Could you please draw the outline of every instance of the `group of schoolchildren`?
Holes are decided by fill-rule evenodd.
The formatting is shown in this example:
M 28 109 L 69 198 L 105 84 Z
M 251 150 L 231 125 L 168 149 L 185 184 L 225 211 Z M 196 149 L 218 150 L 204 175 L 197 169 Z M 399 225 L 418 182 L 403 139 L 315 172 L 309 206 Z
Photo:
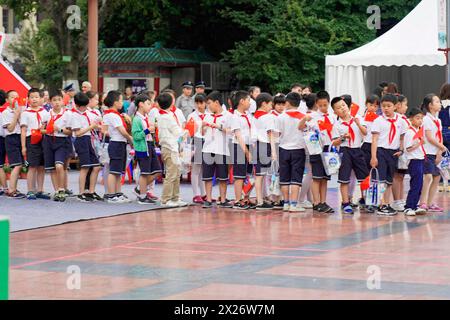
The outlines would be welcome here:
M 341 209 L 343 213 L 352 214 L 357 206 L 366 211 L 389 216 L 402 212 L 409 216 L 443 210 L 434 202 L 440 179 L 439 165 L 447 148 L 443 145 L 442 125 L 437 116 L 441 108 L 440 98 L 433 94 L 426 96 L 420 108 L 408 108 L 406 97 L 387 93 L 381 97 L 374 95 L 367 98 L 365 112 L 354 113 L 349 95 L 332 98 L 324 91 L 303 96 L 296 92 L 274 96 L 263 92 L 253 98 L 247 91 L 235 91 L 229 96 L 227 109 L 222 93 L 215 91 L 207 95 L 195 94 L 195 110 L 186 119 L 181 111 L 175 107 L 175 93 L 170 90 L 163 91 L 154 101 L 147 94 L 139 94 L 134 98 L 135 112 L 133 119 L 123 113 L 123 95 L 118 91 L 109 91 L 104 100 L 105 110 L 98 110 L 98 95 L 92 92 L 75 94 L 71 107 L 64 105 L 62 92 L 49 93 L 50 111 L 44 110 L 41 91 L 33 88 L 28 93 L 26 107 L 20 104 L 17 92 L 8 91 L 0 105 L 0 167 L 4 166 L 6 158 L 12 170 L 8 185 L 4 173 L 0 170 L 0 192 L 11 198 L 50 199 L 63 202 L 69 196 L 67 170 L 71 158 L 76 154 L 80 165 L 78 200 L 87 202 L 104 200 L 109 203 L 126 203 L 131 201 L 121 190 L 121 182 L 132 145 L 139 172 L 138 185 L 135 190 L 139 204 L 155 204 L 158 199 L 151 191 L 156 177 L 164 173 L 163 188 L 160 200 L 162 207 L 181 207 L 189 205 L 180 198 L 181 148 L 189 138 L 192 142 L 191 182 L 194 193 L 193 202 L 206 209 L 215 206 L 240 210 L 282 210 L 290 212 L 302 212 L 310 208 L 317 212 L 333 214 L 334 210 L 327 202 L 328 176 L 321 154 L 309 155 L 305 135 L 309 132 L 317 132 L 324 153 L 336 149 L 341 159 L 338 177 L 342 201 Z M 381 204 L 377 207 L 365 205 L 363 196 L 356 205 L 352 200 L 356 182 L 364 182 L 371 176 L 386 186 Z M 98 140 L 107 145 L 108 171 L 104 179 L 107 190 L 102 198 L 96 192 L 97 180 L 103 165 L 100 160 Z M 17 190 L 17 182 L 23 165 L 28 166 L 26 195 Z M 46 170 L 50 172 L 54 191 L 53 197 L 43 189 Z M 411 186 L 405 201 L 402 181 L 406 173 L 410 175 Z M 234 188 L 234 201 L 227 200 L 227 188 L 231 182 Z M 271 194 L 269 184 L 273 184 L 275 175 L 280 192 Z M 213 199 L 213 185 L 219 184 L 219 199 Z M 256 202 L 250 199 L 248 185 L 256 190 Z M 312 201 L 309 207 L 301 196 L 309 193 Z M 406 161 L 406 168 L 398 169 L 400 157 Z M 191 135 L 186 129 L 188 125 L 194 127 Z M 158 146 L 161 151 L 161 163 L 156 151 Z M 256 110 L 251 110 L 252 103 L 256 105 Z

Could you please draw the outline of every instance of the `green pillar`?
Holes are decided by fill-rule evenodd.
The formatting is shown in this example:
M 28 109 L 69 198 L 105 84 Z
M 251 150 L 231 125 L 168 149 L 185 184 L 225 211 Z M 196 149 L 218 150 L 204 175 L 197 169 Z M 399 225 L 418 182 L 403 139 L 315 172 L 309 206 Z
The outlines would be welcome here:
M 9 290 L 8 291 L 9 275 L 9 218 L 0 216 L 0 300 L 8 300 L 8 296 Z

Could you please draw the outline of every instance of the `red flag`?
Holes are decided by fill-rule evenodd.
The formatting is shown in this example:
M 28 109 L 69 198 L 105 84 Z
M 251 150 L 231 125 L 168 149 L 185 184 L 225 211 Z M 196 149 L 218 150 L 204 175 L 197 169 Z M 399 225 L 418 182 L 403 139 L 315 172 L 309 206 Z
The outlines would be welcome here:
M 367 113 L 364 120 L 367 122 L 372 122 L 378 118 L 378 115 L 376 113 L 372 112 L 367 112 Z
M 354 103 L 352 103 L 351 108 L 351 113 L 352 117 L 355 117 L 357 114 L 360 108 L 359 105 L 358 105 Z
M 185 127 L 186 130 L 188 130 L 190 137 L 193 137 L 195 134 L 197 128 L 196 128 L 197 126 L 193 118 L 191 118 L 187 123 Z
M 370 187 L 370 174 L 361 184 L 361 190 L 364 191 L 369 189 Z

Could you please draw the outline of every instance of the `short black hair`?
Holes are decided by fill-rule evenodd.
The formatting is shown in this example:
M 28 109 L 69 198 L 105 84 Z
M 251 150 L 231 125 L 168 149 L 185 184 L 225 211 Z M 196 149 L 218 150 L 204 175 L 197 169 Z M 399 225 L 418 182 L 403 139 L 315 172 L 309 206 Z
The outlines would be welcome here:
M 79 107 L 84 107 L 88 105 L 89 103 L 89 99 L 87 95 L 85 93 L 79 92 L 74 97 L 75 106 L 76 105 Z
M 302 98 L 299 93 L 294 92 L 290 92 L 286 97 L 286 102 L 287 102 L 292 106 L 299 107 Z
M 387 93 L 389 94 L 384 95 L 381 100 L 381 103 L 386 102 L 390 102 L 394 104 L 394 105 L 397 104 L 398 100 L 397 96 L 393 94 Z
M 218 91 L 213 91 L 206 97 L 207 100 L 211 100 L 211 101 L 215 102 L 217 101 L 221 106 L 223 103 L 223 98 L 222 94 Z
M 352 104 L 352 96 L 348 94 L 345 94 L 341 96 L 342 98 L 350 109 L 351 106 Z
M 4 105 L 6 102 L 6 93 L 5 91 L 0 89 L 0 106 Z
M 90 100 L 91 99 L 94 98 L 98 93 L 94 91 L 90 91 L 86 92 L 86 94 Z
M 330 96 L 328 92 L 323 90 L 324 91 L 320 91 L 316 94 L 317 100 L 317 101 L 319 100 L 326 99 L 329 103 L 330 101 Z
M 151 101 L 150 97 L 148 95 L 142 94 L 140 94 L 135 98 L 134 103 L 136 107 L 136 112 L 139 108 L 139 104 L 142 103 L 140 102 L 145 103 L 146 100 Z
M 341 101 L 343 101 L 345 100 L 341 97 L 334 97 L 331 101 L 331 107 L 334 109 L 335 104 Z
M 51 90 L 49 93 L 49 99 L 51 100 L 55 97 L 59 97 L 63 98 L 63 95 L 60 90 Z
M 439 97 L 435 94 L 433 93 L 429 93 L 431 94 L 428 94 L 424 97 L 421 108 L 424 113 L 428 112 L 430 111 L 429 106 L 433 101 L 434 96 L 435 97 Z
M 378 95 L 373 94 L 371 95 L 370 95 L 366 98 L 366 102 L 364 103 L 369 104 L 367 103 L 373 104 L 377 104 L 379 101 L 380 100 Z
M 113 90 L 108 92 L 106 97 L 104 100 L 104 105 L 110 108 L 114 105 L 115 102 L 119 101 L 121 96 L 122 96 L 122 93 L 116 90 Z
M 317 100 L 317 95 L 313 93 L 307 95 L 304 99 L 307 106 L 308 110 L 312 110 L 316 104 Z
M 273 101 L 274 105 L 279 104 L 285 104 L 286 100 L 286 96 L 283 94 L 278 94 L 274 97 Z
M 273 97 L 268 93 L 264 92 L 265 93 L 261 93 L 256 99 L 256 103 L 258 110 L 262 105 L 264 103 L 268 103 L 273 101 Z
M 292 84 L 290 89 L 292 90 L 293 89 L 297 87 L 299 87 L 303 89 L 304 87 L 305 89 L 305 85 L 299 83 L 296 83 Z
M 403 102 L 407 101 L 407 97 L 403 95 L 398 95 L 398 101 L 399 103 L 403 103 Z
M 15 90 L 10 90 L 6 92 L 6 97 L 9 98 L 11 93 L 16 92 L 17 94 L 17 91 Z
M 205 95 L 203 94 L 197 94 L 195 97 L 195 103 L 202 103 L 207 101 L 207 99 Z
M 172 106 L 173 100 L 172 96 L 168 93 L 162 93 L 162 94 L 158 96 L 156 100 L 161 109 L 165 110 L 170 108 Z
M 28 99 L 32 93 L 38 93 L 40 97 L 40 89 L 36 88 L 31 88 L 28 92 Z
M 388 83 L 386 82 L 381 82 L 379 85 L 380 88 L 383 88 L 388 86 Z
M 252 94 L 256 89 L 260 89 L 261 91 L 261 88 L 257 86 L 253 86 L 249 87 L 249 91 L 248 89 L 249 94 Z
M 233 107 L 235 110 L 238 106 L 241 100 L 246 99 L 251 95 L 246 91 L 240 90 L 241 91 L 237 91 L 233 98 Z
M 45 94 L 46 89 L 45 91 L 45 89 L 40 89 L 39 92 L 41 98 L 44 98 Z
M 411 118 L 419 114 L 423 114 L 423 112 L 420 108 L 416 107 L 411 107 L 413 108 L 409 108 L 406 113 L 407 117 Z

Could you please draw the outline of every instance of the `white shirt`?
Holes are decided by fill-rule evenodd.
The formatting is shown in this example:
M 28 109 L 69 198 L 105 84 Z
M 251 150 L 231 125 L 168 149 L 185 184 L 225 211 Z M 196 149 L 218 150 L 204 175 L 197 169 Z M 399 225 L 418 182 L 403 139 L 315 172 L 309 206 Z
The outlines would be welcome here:
M 149 126 L 151 123 L 149 115 L 145 115 L 145 116 L 140 113 L 141 112 L 136 112 L 134 116 L 140 118 L 142 125 L 144 131 L 149 128 L 147 124 L 148 121 Z M 149 142 L 153 141 L 152 135 L 151 134 L 147 134 L 149 135 L 146 135 L 146 141 Z
M 205 140 L 203 148 L 203 153 L 207 153 L 223 155 L 229 156 L 230 154 L 229 150 L 228 137 L 225 131 L 221 131 L 207 126 L 204 137 Z M 216 116 L 210 114 L 206 115 L 204 121 L 208 123 L 215 123 L 219 125 L 222 125 L 224 129 L 229 128 L 231 123 L 232 118 L 232 114 L 225 111 L 220 114 Z
M 14 117 L 14 110 L 8 108 L 4 110 L 1 115 L 2 119 L 2 125 L 4 129 L 5 135 L 6 136 L 12 135 L 15 134 L 19 134 L 21 133 L 20 124 L 20 118 L 19 118 L 13 131 L 11 132 L 10 133 L 6 127 L 12 122 L 12 121 Z
M 380 116 L 373 122 L 371 130 L 372 134 L 375 133 L 379 133 L 378 144 L 378 148 L 383 148 L 393 150 L 398 150 L 400 147 L 400 137 L 405 134 L 408 129 L 404 120 L 402 120 L 400 116 L 396 114 L 392 119 L 396 119 L 395 124 L 394 122 L 395 128 L 395 134 L 392 141 L 390 143 L 389 138 L 391 131 L 391 124 L 384 116 Z
M 326 115 L 333 128 L 337 121 L 337 117 L 333 114 L 325 114 L 319 111 L 312 113 L 312 117 L 314 121 L 317 125 L 317 127 L 320 131 L 319 122 L 320 121 L 325 123 Z M 322 130 L 321 132 L 320 130 L 321 136 L 321 140 L 323 144 L 323 146 L 330 146 L 332 142 L 331 140 L 332 138 L 332 130 L 329 134 L 327 130 Z M 330 137 L 331 134 L 331 139 Z
M 442 124 L 441 120 L 434 116 L 430 113 L 426 113 L 428 114 L 424 117 L 423 123 L 424 131 L 424 137 L 425 143 L 424 147 L 427 154 L 430 155 L 435 155 L 439 152 L 439 148 L 431 144 L 427 138 L 426 133 L 428 131 L 430 131 L 433 138 L 438 141 L 439 140 L 437 136 L 436 135 L 438 132 L 438 127 L 434 121 L 438 121 L 440 130 L 442 133 Z
M 268 132 L 277 132 L 276 124 L 276 120 L 275 116 L 270 113 L 267 113 L 260 116 L 258 115 L 259 111 L 258 110 L 255 114 L 254 123 L 255 123 L 257 138 L 258 141 L 264 143 L 270 143 Z
M 121 116 L 114 113 L 109 113 L 104 115 L 103 120 L 104 125 L 108 126 L 108 130 L 110 138 L 110 141 L 121 142 L 127 142 L 127 138 L 123 136 L 118 129 L 119 127 L 123 127 L 123 124 Z
M 179 146 L 178 142 L 179 138 L 183 136 L 183 131 L 181 127 L 177 123 L 173 115 L 170 111 L 162 111 L 163 113 L 158 118 L 158 134 L 159 140 L 161 147 L 166 148 L 174 152 L 179 152 Z
M 0 115 L 0 137 L 4 137 L 6 136 L 6 132 L 4 128 L 3 127 L 2 113 L 4 112 L 1 112 Z M 5 111 L 8 109 L 3 110 Z
M 82 112 L 77 111 L 76 109 L 72 109 L 72 111 L 68 111 L 71 113 L 71 120 L 70 127 L 75 131 L 87 128 L 93 123 L 93 120 L 94 116 L 90 116 L 88 111 Z M 91 135 L 91 131 L 87 131 L 87 132 L 82 135 L 84 136 L 89 136 Z
M 365 120 L 364 121 L 367 128 L 367 134 L 364 138 L 364 143 L 367 143 L 371 144 L 372 142 L 372 128 L 374 120 L 373 121 L 369 121 L 365 118 Z M 366 117 L 368 115 L 364 116 Z M 378 115 L 377 118 L 379 117 Z
M 230 128 L 232 132 L 239 130 L 243 140 L 246 145 L 253 144 L 257 138 L 255 125 L 254 118 L 247 114 L 241 114 L 237 109 L 232 116 L 230 124 Z M 233 139 L 233 143 L 237 144 L 239 143 L 234 134 Z
M 279 147 L 288 150 L 294 150 L 305 149 L 305 143 L 302 131 L 298 129 L 299 124 L 300 120 L 289 115 L 290 114 L 300 113 L 296 110 L 288 110 L 277 117 L 277 124 L 280 134 L 279 140 L 280 144 Z
M 54 126 L 59 127 L 57 128 L 62 129 L 71 128 L 72 122 L 72 117 L 71 112 L 64 109 L 63 109 L 57 114 L 52 110 L 50 110 L 49 115 L 49 121 L 54 118 Z M 63 133 L 59 132 L 56 132 L 52 133 L 48 133 L 46 134 L 51 135 L 57 137 L 66 137 L 68 136 Z
M 409 152 L 406 150 L 416 144 L 419 140 L 414 138 L 416 135 L 418 131 L 414 128 L 409 128 L 406 133 L 404 139 L 404 149 L 405 155 L 408 160 L 412 160 L 414 159 L 418 160 L 422 160 L 425 158 L 424 149 L 421 148 L 423 147 L 419 147 L 411 152 Z
M 198 111 L 195 111 L 189 115 L 187 121 L 188 123 L 192 118 L 194 121 L 196 126 L 196 130 L 194 136 L 197 138 L 202 139 L 204 138 L 202 134 L 202 123 L 203 121 L 206 117 L 206 113 L 204 114 L 199 113 Z
M 27 128 L 26 131 L 26 135 L 27 137 L 31 136 L 31 130 L 33 130 L 40 129 L 42 125 L 48 122 L 49 118 L 50 117 L 48 112 L 44 109 L 36 109 L 40 111 L 38 112 L 33 112 L 32 109 L 28 108 L 21 114 L 20 121 L 20 125 L 21 127 L 25 126 Z M 40 119 L 38 119 L 38 114 L 39 116 Z
M 177 124 L 182 128 L 184 128 L 185 122 L 186 124 L 186 119 L 183 113 L 180 109 L 176 108 L 175 112 L 168 110 L 167 111 L 171 113 L 175 119 Z
M 299 107 L 298 106 L 298 111 L 299 111 L 304 114 L 306 114 L 308 110 L 306 103 L 304 100 L 301 100 Z
M 159 116 L 159 109 L 155 107 L 156 108 L 152 108 L 149 113 L 148 116 L 151 124 L 156 124 L 154 123 L 158 120 L 156 120 Z
M 248 111 L 248 113 L 253 114 L 255 111 L 256 113 L 257 108 L 257 104 L 255 100 L 252 98 L 250 98 L 250 107 Z
M 346 134 L 350 134 L 350 128 L 352 129 L 354 134 L 354 138 L 349 138 L 344 141 L 341 145 L 341 147 L 360 148 L 363 142 L 364 136 L 355 121 L 355 119 L 359 119 L 361 126 L 365 126 L 364 121 L 361 116 L 357 115 L 353 117 L 348 121 L 344 121 L 341 119 L 337 120 L 336 124 L 333 127 L 332 134 L 333 140 L 338 138 Z

